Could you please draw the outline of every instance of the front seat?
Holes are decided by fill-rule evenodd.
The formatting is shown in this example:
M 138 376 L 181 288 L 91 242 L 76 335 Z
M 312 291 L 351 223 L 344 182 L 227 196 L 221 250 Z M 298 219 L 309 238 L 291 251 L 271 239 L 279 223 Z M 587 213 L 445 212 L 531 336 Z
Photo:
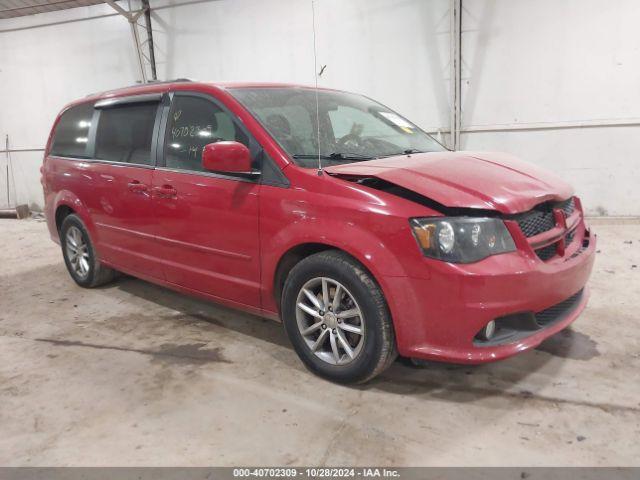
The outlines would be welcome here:
M 280 114 L 271 114 L 266 119 L 266 124 L 267 128 L 282 146 L 291 154 L 304 154 L 304 151 L 300 142 L 296 139 L 295 139 L 291 133 L 290 123 L 284 115 Z

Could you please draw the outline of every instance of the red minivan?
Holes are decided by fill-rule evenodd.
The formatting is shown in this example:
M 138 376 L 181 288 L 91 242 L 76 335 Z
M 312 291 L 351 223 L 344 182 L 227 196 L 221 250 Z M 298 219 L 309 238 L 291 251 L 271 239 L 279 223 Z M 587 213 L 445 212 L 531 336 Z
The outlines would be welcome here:
M 550 173 L 502 153 L 448 151 L 409 120 L 367 97 L 341 91 L 282 84 L 214 84 L 179 81 L 139 86 L 90 96 L 66 106 L 56 119 L 46 149 L 42 174 L 48 226 L 53 240 L 60 243 L 69 274 L 81 287 L 94 287 L 113 279 L 117 271 L 283 322 L 288 337 L 304 364 L 316 374 L 341 383 L 364 382 L 382 371 L 399 355 L 412 358 L 474 364 L 498 360 L 539 345 L 541 341 L 568 326 L 585 307 L 588 295 L 586 285 L 594 260 L 595 238 L 585 224 L 582 205 L 570 186 Z

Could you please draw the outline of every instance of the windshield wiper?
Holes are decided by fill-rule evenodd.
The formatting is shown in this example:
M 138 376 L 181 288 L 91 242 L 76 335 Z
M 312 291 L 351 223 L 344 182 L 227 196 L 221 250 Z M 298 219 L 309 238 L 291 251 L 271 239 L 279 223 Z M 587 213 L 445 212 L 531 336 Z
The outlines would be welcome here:
M 386 158 L 395 156 L 406 155 L 424 153 L 428 153 L 417 149 L 406 149 L 404 151 L 386 155 L 381 156 L 380 158 Z
M 377 157 L 369 156 L 337 152 L 334 152 L 330 154 L 321 154 L 319 159 L 340 160 L 369 160 L 374 159 Z M 291 156 L 295 159 L 311 159 L 318 158 L 318 154 L 295 154 Z

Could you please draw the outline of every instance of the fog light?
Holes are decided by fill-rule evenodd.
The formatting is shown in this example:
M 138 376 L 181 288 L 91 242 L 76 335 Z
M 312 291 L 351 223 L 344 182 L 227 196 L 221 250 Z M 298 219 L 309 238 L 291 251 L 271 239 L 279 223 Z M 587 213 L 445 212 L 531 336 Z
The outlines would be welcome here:
M 487 341 L 492 339 L 495 333 L 496 327 L 495 322 L 496 321 L 492 320 L 480 331 L 480 335 L 479 336 L 482 340 L 486 340 Z

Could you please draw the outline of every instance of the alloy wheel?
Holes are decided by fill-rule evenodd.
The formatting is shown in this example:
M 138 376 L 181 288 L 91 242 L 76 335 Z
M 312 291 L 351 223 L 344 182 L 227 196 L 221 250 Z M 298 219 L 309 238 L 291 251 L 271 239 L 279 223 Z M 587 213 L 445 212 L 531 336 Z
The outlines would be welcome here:
M 84 279 L 89 274 L 90 266 L 90 259 L 87 242 L 84 239 L 83 233 L 75 226 L 70 226 L 67 231 L 65 240 L 67 257 L 72 268 L 75 274 Z
M 316 277 L 305 283 L 298 294 L 296 302 L 296 316 L 298 328 L 306 344 L 315 355 L 327 363 L 334 365 L 346 365 L 355 360 L 361 351 L 364 344 L 365 330 L 364 318 L 362 312 L 355 299 L 347 289 L 339 282 L 327 277 Z

